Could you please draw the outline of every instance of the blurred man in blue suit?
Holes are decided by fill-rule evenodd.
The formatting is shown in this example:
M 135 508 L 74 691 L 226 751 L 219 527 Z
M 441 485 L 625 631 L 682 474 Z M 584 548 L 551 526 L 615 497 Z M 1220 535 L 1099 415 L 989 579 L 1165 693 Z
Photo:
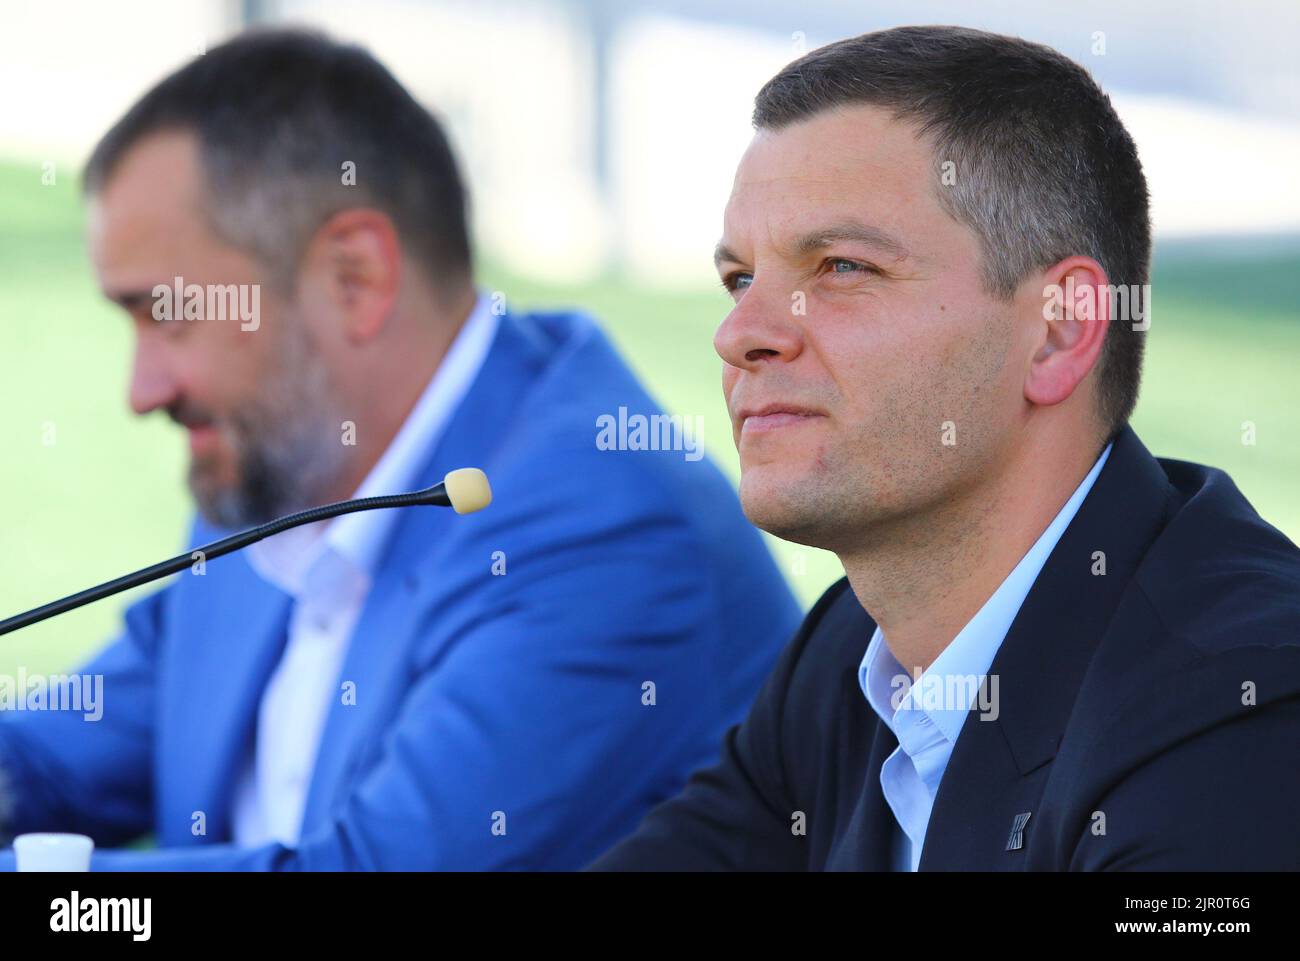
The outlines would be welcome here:
M 462 183 L 439 125 L 365 52 L 310 33 L 246 34 L 187 65 L 146 95 L 101 141 L 87 168 L 92 259 L 104 293 L 130 313 L 137 336 L 129 399 L 136 413 L 162 410 L 189 431 L 191 488 L 199 508 L 192 545 L 312 504 L 426 487 L 460 465 L 485 468 L 496 492 L 489 510 L 464 518 L 430 508 L 358 513 L 290 531 L 180 576 L 127 610 L 124 634 L 81 671 L 103 677 L 103 718 L 40 710 L 0 713 L 0 832 L 81 831 L 108 848 L 154 832 L 160 851 L 97 851 L 95 869 L 575 869 L 630 831 L 655 802 L 674 794 L 738 720 L 799 620 L 795 603 L 726 481 L 701 453 L 699 433 L 664 417 L 589 318 L 571 314 L 517 316 L 473 284 Z

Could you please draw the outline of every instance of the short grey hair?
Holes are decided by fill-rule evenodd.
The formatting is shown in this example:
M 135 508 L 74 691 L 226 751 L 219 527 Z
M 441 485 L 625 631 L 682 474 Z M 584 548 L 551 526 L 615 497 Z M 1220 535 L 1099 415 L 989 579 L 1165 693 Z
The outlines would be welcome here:
M 100 191 L 130 148 L 150 134 L 180 129 L 197 135 L 208 194 L 208 212 L 213 228 L 229 242 L 256 255 L 280 282 L 293 278 L 311 235 L 335 212 L 354 207 L 372 207 L 391 217 L 405 247 L 439 290 L 457 296 L 472 277 L 466 191 L 449 144 L 438 122 L 362 47 L 335 42 L 321 33 L 292 28 L 245 32 L 186 64 L 145 94 L 98 143 L 86 167 L 83 184 L 88 194 Z M 355 183 L 343 183 L 346 163 L 354 164 Z

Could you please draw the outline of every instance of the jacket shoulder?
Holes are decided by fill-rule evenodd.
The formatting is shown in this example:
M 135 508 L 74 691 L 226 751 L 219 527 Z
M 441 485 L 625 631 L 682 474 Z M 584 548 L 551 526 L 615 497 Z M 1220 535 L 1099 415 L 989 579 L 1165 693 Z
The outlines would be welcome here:
M 1171 518 L 1146 555 L 1137 573 L 1137 582 L 1164 630 L 1176 641 L 1190 646 L 1190 654 L 1208 656 L 1248 647 L 1288 647 L 1300 654 L 1300 549 L 1260 516 L 1224 471 L 1195 464 L 1163 459 L 1159 460 L 1176 494 Z

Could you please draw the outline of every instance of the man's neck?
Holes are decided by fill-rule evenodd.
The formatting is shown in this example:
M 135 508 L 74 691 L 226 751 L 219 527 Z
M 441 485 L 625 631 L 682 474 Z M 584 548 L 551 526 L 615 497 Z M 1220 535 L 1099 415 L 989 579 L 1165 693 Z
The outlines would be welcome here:
M 356 444 L 343 472 L 331 489 L 324 503 L 351 498 L 389 447 L 443 361 L 471 313 L 477 300 L 477 291 L 471 287 L 454 303 L 440 310 L 440 317 L 422 317 L 400 348 L 389 347 L 390 358 L 359 393 L 365 412 L 356 419 Z
M 946 501 L 933 510 L 893 522 L 886 531 L 873 532 L 868 548 L 839 556 L 857 598 L 880 627 L 888 647 L 903 668 L 911 674 L 927 669 L 1003 582 L 1045 530 L 1095 463 L 1096 450 L 1076 446 L 1076 450 L 1022 450 L 1017 458 L 960 497 Z

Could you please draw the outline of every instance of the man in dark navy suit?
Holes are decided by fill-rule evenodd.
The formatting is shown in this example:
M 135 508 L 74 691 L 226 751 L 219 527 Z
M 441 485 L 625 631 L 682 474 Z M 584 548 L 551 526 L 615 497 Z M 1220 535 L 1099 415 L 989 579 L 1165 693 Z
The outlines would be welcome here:
M 595 865 L 603 869 L 947 870 L 1300 869 L 1300 550 L 1260 518 L 1222 471 L 1152 456 L 1127 424 L 1137 398 L 1145 329 L 1150 238 L 1147 189 L 1135 147 L 1104 94 L 1080 66 L 1042 45 L 955 27 L 888 30 L 829 45 L 784 68 L 757 96 L 754 138 L 738 169 L 716 261 L 736 304 L 715 335 L 742 465 L 741 498 L 750 520 L 783 538 L 836 551 L 847 573 L 811 611 L 743 722 L 726 734 L 720 763 L 702 771 Z

